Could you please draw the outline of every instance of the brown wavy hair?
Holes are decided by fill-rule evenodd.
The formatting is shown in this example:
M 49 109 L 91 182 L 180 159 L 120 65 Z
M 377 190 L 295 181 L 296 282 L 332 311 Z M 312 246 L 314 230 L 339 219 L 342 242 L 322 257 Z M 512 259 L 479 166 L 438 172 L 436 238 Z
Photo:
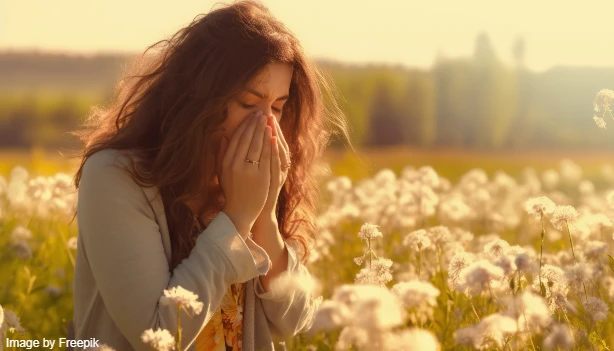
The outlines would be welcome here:
M 107 148 L 119 150 L 130 158 L 132 165 L 128 171 L 140 186 L 158 188 L 163 200 L 172 246 L 171 272 L 189 254 L 195 243 L 193 215 L 185 202 L 198 197 L 207 199 L 206 207 L 214 207 L 222 192 L 215 178 L 214 148 L 211 137 L 226 117 L 226 105 L 234 97 L 271 62 L 291 63 L 294 71 L 290 85 L 289 98 L 283 107 L 280 125 L 289 146 L 293 165 L 278 198 L 276 214 L 283 239 L 294 239 L 301 243 L 301 261 L 306 263 L 316 232 L 316 204 L 319 199 L 317 174 L 318 161 L 334 134 L 340 134 L 353 151 L 346 117 L 336 101 L 339 96 L 332 80 L 306 56 L 297 38 L 259 2 L 250 0 L 236 2 L 197 16 L 191 23 L 166 40 L 155 43 L 132 61 L 127 75 L 118 82 L 109 107 L 94 106 L 79 130 L 72 132 L 85 144 L 79 155 L 81 162 L 74 179 L 77 189 L 85 162 L 94 153 Z

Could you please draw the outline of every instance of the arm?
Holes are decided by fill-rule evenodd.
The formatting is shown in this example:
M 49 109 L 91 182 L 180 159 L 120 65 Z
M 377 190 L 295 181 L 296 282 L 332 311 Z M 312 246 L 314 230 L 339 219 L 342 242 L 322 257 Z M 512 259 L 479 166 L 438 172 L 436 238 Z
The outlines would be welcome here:
M 114 322 L 135 350 L 148 350 L 149 346 L 143 343 L 140 338 L 143 331 L 150 328 L 165 328 L 174 336 L 177 323 L 177 308 L 157 304 L 164 290 L 178 285 L 195 293 L 204 306 L 200 314 L 191 318 L 183 311 L 181 316 L 182 338 L 187 349 L 219 306 L 229 284 L 246 281 L 267 273 L 271 264 L 267 253 L 255 244 L 249 247 L 236 230 L 232 222 L 225 213 L 220 212 L 198 238 L 190 255 L 179 264 L 171 274 L 162 244 L 160 230 L 151 207 L 143 191 L 125 171 L 113 165 L 106 153 L 92 155 L 85 164 L 79 191 L 78 210 L 79 237 L 83 242 L 88 260 L 102 298 Z
M 267 318 L 272 335 L 279 339 L 285 340 L 311 328 L 314 316 L 317 309 L 317 304 L 314 300 L 312 292 L 304 289 L 286 289 L 278 287 L 273 283 L 269 285 L 269 280 L 273 280 L 281 274 L 290 274 L 296 277 L 300 281 L 307 281 L 312 279 L 308 270 L 298 259 L 296 252 L 291 245 L 285 244 L 285 252 L 279 256 L 283 257 L 278 259 L 274 262 L 281 262 L 285 266 L 278 270 L 274 265 L 266 276 L 262 276 L 254 278 L 254 287 L 255 293 L 261 300 L 264 311 Z M 277 229 L 277 234 L 281 237 Z

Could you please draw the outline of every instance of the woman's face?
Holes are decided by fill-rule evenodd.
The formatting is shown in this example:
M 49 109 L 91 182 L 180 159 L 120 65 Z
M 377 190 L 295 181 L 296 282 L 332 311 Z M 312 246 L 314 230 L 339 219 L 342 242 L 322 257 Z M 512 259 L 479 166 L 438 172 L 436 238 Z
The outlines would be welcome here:
M 292 66 L 287 63 L 276 62 L 269 64 L 265 67 L 260 75 L 250 82 L 240 94 L 227 105 L 227 117 L 222 125 L 223 131 L 218 134 L 217 141 L 221 140 L 222 135 L 230 140 L 236 128 L 253 112 L 260 110 L 267 116 L 273 115 L 279 123 L 281 116 L 281 111 L 288 98 L 293 71 Z

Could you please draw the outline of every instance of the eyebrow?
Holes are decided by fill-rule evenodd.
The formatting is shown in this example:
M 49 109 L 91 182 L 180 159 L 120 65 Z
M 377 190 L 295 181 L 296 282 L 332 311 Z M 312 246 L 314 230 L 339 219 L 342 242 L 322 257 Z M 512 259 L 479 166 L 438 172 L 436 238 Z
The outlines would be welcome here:
M 251 89 L 247 89 L 248 92 L 253 94 L 263 99 L 268 99 L 268 95 L 262 94 L 256 91 Z M 289 95 L 285 95 L 276 99 L 275 101 L 286 100 L 289 98 Z

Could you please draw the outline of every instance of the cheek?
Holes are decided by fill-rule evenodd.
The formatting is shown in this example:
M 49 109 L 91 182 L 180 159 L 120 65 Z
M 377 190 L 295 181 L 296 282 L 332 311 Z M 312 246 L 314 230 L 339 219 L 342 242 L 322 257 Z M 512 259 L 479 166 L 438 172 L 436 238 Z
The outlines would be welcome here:
M 230 104 L 227 109 L 227 117 L 223 124 L 222 124 L 225 129 L 224 134 L 229 140 L 239 125 L 240 125 L 247 116 L 245 112 L 241 108 L 233 106 Z

